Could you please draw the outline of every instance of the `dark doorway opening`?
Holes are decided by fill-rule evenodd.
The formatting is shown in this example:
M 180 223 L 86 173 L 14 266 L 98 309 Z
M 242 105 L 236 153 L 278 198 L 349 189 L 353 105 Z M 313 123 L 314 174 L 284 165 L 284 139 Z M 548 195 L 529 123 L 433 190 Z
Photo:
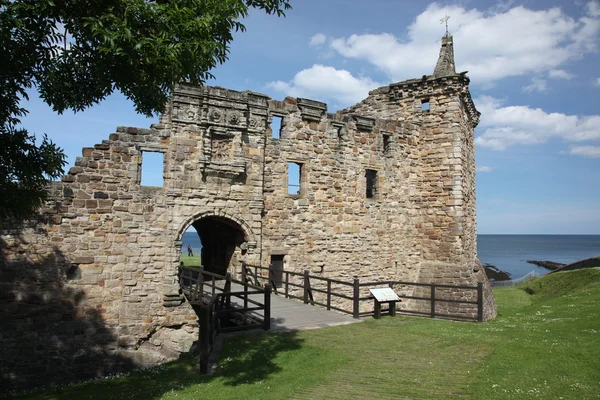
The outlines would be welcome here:
M 232 260 L 235 251 L 245 240 L 244 233 L 237 223 L 222 217 L 211 216 L 200 219 L 192 224 L 199 236 L 202 244 L 201 253 L 201 261 L 203 266 L 206 271 L 225 276 L 230 265 L 236 263 L 236 260 Z
M 284 255 L 271 255 L 270 266 L 271 264 L 271 282 L 274 286 L 278 288 L 282 287 L 283 277 L 283 265 Z

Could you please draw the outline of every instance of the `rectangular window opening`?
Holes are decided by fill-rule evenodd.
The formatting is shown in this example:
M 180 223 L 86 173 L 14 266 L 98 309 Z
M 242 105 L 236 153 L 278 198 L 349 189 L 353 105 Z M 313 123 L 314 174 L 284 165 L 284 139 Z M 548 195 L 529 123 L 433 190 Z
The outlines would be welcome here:
M 269 280 L 274 286 L 278 288 L 282 287 L 283 278 L 284 262 L 284 255 L 271 255 L 270 266 Z
M 281 116 L 273 115 L 272 117 L 272 121 L 270 125 L 271 131 L 271 137 L 273 138 L 280 139 L 281 137 L 281 133 L 283 125 L 283 117 Z
M 343 138 L 343 131 L 341 126 L 339 127 L 337 127 L 337 136 L 338 140 L 342 140 Z
M 295 195 L 300 195 L 301 193 L 302 164 L 294 162 L 288 162 L 288 194 Z
M 375 170 L 366 170 L 366 198 L 375 198 L 375 196 L 377 192 L 377 171 Z
M 143 151 L 142 156 L 140 185 L 145 186 L 149 186 L 162 187 L 164 183 L 164 178 L 163 174 L 164 168 L 164 154 L 159 152 L 147 152 Z
M 387 134 L 384 134 L 383 137 L 383 149 L 384 153 L 385 153 L 389 152 L 391 144 L 391 136 Z
M 430 109 L 430 100 L 428 99 L 423 99 L 422 102 L 421 107 L 422 111 L 429 111 Z

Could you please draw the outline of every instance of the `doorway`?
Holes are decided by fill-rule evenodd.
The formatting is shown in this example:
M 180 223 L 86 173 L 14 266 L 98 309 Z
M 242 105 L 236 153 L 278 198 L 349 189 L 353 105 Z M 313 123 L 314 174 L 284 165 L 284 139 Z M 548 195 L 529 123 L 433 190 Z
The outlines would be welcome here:
M 195 221 L 192 225 L 198 234 L 202 245 L 201 252 L 201 262 L 205 271 L 225 276 L 230 266 L 238 263 L 234 258 L 235 250 L 245 241 L 245 236 L 240 226 L 235 222 L 227 218 L 214 216 L 208 216 Z
M 272 274 L 271 277 L 271 283 L 277 288 L 282 287 L 283 277 L 284 255 L 271 255 L 271 259 L 270 262 Z

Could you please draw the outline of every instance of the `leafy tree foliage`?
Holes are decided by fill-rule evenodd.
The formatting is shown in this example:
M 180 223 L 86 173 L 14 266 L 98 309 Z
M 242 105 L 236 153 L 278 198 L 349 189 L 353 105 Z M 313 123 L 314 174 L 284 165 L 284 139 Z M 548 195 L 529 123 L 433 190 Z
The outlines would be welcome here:
M 137 111 L 147 115 L 162 112 L 170 92 L 177 83 L 184 81 L 200 85 L 211 77 L 210 70 L 227 59 L 233 32 L 246 30 L 240 20 L 253 8 L 281 17 L 290 6 L 289 0 L 0 0 L 0 207 L 0 218 L 13 217 L 21 219 L 32 214 L 44 199 L 46 183 L 64 173 L 65 157 L 61 149 L 45 137 L 41 144 L 36 144 L 35 138 L 19 127 L 19 118 L 28 112 L 19 106 L 20 98 L 28 99 L 28 89 L 36 88 L 44 100 L 58 113 L 68 110 L 80 111 L 101 101 L 115 91 L 120 91 L 134 103 Z

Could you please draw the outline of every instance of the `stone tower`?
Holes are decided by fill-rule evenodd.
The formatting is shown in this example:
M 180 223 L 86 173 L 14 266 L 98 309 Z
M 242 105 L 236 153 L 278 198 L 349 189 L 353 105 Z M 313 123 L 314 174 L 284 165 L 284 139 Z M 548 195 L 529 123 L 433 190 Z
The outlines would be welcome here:
M 433 74 L 392 84 L 372 91 L 367 98 L 360 103 L 345 110 L 344 113 L 365 115 L 402 122 L 403 134 L 415 137 L 416 141 L 414 148 L 418 153 L 420 173 L 418 181 L 414 182 L 411 189 L 417 198 L 417 208 L 421 221 L 416 224 L 421 243 L 422 258 L 426 262 L 436 262 L 449 263 L 450 272 L 439 266 L 430 271 L 425 267 L 421 272 L 421 278 L 427 276 L 426 280 L 465 274 L 477 264 L 476 233 L 474 131 L 479 121 L 480 113 L 476 110 L 468 89 L 469 79 L 465 72 L 456 74 L 452 35 L 446 34 L 443 38 L 439 57 Z M 465 270 L 461 273 L 452 265 L 462 265 Z
M 120 127 L 101 143 L 85 148 L 72 169 L 51 188 L 52 197 L 33 222 L 0 225 L 0 305 L 5 323 L 0 325 L 0 347 L 5 349 L 0 367 L 0 387 L 16 388 L 32 379 L 47 383 L 106 374 L 122 368 L 152 365 L 177 358 L 197 338 L 197 319 L 178 286 L 178 269 L 184 231 L 194 226 L 203 244 L 202 262 L 209 271 L 239 273 L 240 262 L 263 265 L 276 264 L 286 270 L 345 280 L 425 282 L 468 285 L 485 282 L 484 319 L 492 318 L 496 312 L 488 282 L 476 258 L 474 131 L 480 117 L 468 91 L 469 77 L 455 73 L 452 37 L 445 35 L 434 73 L 376 89 L 362 102 L 338 113 L 327 113 L 327 104 L 303 98 L 273 100 L 262 94 L 211 87 L 178 86 L 161 121 L 149 129 Z M 142 186 L 141 173 L 146 153 L 159 153 L 163 158 L 163 186 Z M 474 306 L 446 304 L 448 313 L 460 316 L 474 316 Z M 458 290 L 445 293 L 446 298 L 473 300 L 473 294 Z M 272 120 L 281 120 L 281 129 L 274 132 Z

